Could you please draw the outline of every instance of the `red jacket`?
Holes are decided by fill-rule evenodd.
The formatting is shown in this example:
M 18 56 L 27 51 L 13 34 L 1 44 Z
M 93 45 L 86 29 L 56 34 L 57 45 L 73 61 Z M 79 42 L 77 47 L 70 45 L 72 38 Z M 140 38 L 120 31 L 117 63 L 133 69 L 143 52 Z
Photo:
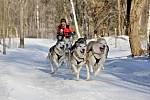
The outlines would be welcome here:
M 71 36 L 71 33 L 75 31 L 73 29 L 69 27 L 70 28 L 65 28 L 64 31 L 64 36 L 67 37 Z

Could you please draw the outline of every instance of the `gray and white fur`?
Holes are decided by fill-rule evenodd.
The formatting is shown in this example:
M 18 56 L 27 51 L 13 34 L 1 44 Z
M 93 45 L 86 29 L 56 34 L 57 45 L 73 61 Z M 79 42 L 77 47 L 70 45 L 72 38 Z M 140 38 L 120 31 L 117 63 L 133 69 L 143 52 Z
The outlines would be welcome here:
M 104 38 L 100 38 L 94 41 L 90 41 L 87 46 L 87 53 L 86 57 L 87 59 L 86 66 L 88 66 L 91 72 L 93 72 L 95 76 L 100 72 L 100 70 L 104 69 L 104 64 L 106 60 L 108 54 L 109 48 L 105 39 Z
M 48 57 L 51 62 L 52 65 L 51 68 L 52 73 L 55 73 L 62 64 L 64 62 L 65 58 L 65 50 L 66 46 L 64 41 L 57 41 L 57 43 L 49 49 Z
M 86 39 L 84 38 L 79 38 L 72 47 L 71 50 L 71 54 L 70 58 L 71 62 L 70 60 L 71 66 L 71 67 L 73 71 L 76 75 L 76 79 L 79 80 L 80 78 L 80 72 L 82 68 L 86 63 Z M 89 69 L 86 65 L 87 75 L 86 79 L 89 80 L 90 74 Z

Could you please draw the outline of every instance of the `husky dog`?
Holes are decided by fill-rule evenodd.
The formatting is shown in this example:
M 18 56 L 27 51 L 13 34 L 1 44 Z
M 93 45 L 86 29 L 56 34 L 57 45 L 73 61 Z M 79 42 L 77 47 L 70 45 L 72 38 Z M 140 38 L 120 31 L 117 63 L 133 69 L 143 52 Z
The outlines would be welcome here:
M 64 41 L 61 40 L 61 41 L 58 40 L 56 44 L 57 45 L 52 46 L 49 50 L 48 57 L 51 62 L 52 66 L 51 68 L 52 74 L 56 72 L 59 67 L 61 66 L 64 61 L 65 57 L 65 50 L 66 46 Z
M 101 69 L 104 69 L 103 65 L 104 66 L 105 59 L 106 60 L 109 49 L 109 48 L 105 39 L 101 38 L 100 38 L 95 41 L 90 41 L 87 46 L 87 61 L 86 63 L 88 67 L 89 67 L 91 72 L 94 72 L 95 77 Z
M 79 38 L 74 44 L 71 49 L 71 53 L 70 58 L 71 67 L 73 71 L 76 75 L 77 80 L 79 80 L 80 73 L 81 69 L 83 66 L 84 64 L 85 66 L 86 60 L 86 39 L 84 38 Z M 89 80 L 89 76 L 90 72 L 89 74 L 89 69 L 86 65 L 87 73 L 87 80 Z
M 57 38 L 56 36 L 57 40 L 58 41 L 63 41 L 64 40 L 64 36 L 63 33 L 59 32 L 61 33 L 57 33 Z
M 106 40 L 103 38 L 98 38 L 97 41 L 105 46 L 103 47 L 106 47 L 106 58 L 107 58 L 109 50 L 109 46 L 107 44 Z

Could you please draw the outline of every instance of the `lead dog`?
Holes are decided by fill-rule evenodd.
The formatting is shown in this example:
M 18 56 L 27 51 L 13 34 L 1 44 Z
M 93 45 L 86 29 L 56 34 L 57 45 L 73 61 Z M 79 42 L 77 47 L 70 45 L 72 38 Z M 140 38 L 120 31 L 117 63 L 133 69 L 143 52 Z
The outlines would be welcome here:
M 72 47 L 71 50 L 70 61 L 71 59 L 70 64 L 71 62 L 71 67 L 73 71 L 76 75 L 76 79 L 79 80 L 80 76 L 80 72 L 84 64 L 85 66 L 86 62 L 86 39 L 84 38 L 79 38 Z M 86 65 L 87 74 L 87 78 L 85 79 L 89 80 L 90 74 L 89 69 Z
M 86 64 L 88 64 L 85 66 L 88 66 L 91 72 L 94 72 L 95 77 L 101 69 L 104 69 L 104 64 L 108 54 L 109 48 L 107 44 L 105 39 L 101 38 L 100 38 L 95 41 L 90 41 L 87 46 L 87 54 L 86 56 L 87 60 Z
M 64 41 L 62 40 L 58 40 L 56 44 L 49 49 L 48 57 L 51 62 L 52 66 L 51 67 L 52 74 L 54 74 L 62 64 L 64 62 L 65 56 L 65 50 L 66 46 Z

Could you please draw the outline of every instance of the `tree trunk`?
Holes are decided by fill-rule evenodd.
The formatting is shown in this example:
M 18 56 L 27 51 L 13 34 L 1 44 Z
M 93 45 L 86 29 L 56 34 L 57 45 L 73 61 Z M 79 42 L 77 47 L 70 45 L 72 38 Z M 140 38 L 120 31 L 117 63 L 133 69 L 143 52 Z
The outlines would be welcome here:
M 147 40 L 148 44 L 147 45 L 147 49 L 149 57 L 150 57 L 150 2 L 146 1 L 148 2 L 148 19 L 147 32 Z
M 121 28 L 121 13 L 120 4 L 120 0 L 118 0 L 118 34 L 116 35 L 122 35 Z
M 140 20 L 141 22 L 140 18 L 142 16 L 141 13 L 141 5 L 144 1 L 145 3 L 145 0 L 142 0 L 142 3 L 139 3 L 139 0 L 131 0 L 133 1 L 129 1 L 127 2 L 131 2 L 130 17 L 129 25 L 128 29 L 129 39 L 131 50 L 132 56 L 141 56 L 143 52 L 143 50 L 141 49 L 140 36 L 139 38 L 140 24 L 141 23 Z
M 18 47 L 23 48 L 24 48 L 24 37 L 23 24 L 23 18 L 24 20 L 23 11 L 23 3 L 21 1 L 20 6 L 20 31 L 21 29 L 20 34 L 20 46 Z
M 73 0 L 70 0 L 70 1 L 72 8 L 74 19 L 76 30 L 78 37 L 79 39 L 81 37 L 79 31 L 77 20 L 75 10 L 73 2 Z
M 5 5 L 5 1 L 7 0 L 3 0 L 4 5 L 3 6 L 3 12 L 4 10 L 3 15 L 4 13 L 3 18 L 3 54 L 6 55 L 6 46 L 5 37 L 6 35 L 5 30 L 6 29 L 5 25 L 6 27 L 5 22 L 6 20 L 5 19 L 6 15 L 5 17 L 5 8 L 6 10 Z
M 41 38 L 40 30 L 40 26 L 39 15 L 39 0 L 37 0 L 36 4 L 37 2 L 36 7 L 36 23 L 37 31 L 36 29 L 37 33 L 37 38 Z

